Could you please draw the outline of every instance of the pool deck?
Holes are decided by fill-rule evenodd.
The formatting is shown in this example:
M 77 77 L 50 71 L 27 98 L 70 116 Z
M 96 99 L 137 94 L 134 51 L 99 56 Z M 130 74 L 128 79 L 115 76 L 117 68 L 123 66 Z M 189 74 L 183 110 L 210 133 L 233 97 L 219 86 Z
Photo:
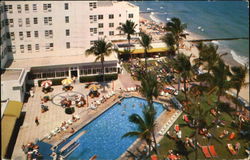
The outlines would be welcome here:
M 118 94 L 110 98 L 104 103 L 98 106 L 97 110 L 88 109 L 87 107 L 83 107 L 79 108 L 75 107 L 75 111 L 74 115 L 79 115 L 80 119 L 70 125 L 66 131 L 62 131 L 49 139 L 45 138 L 49 133 L 57 127 L 61 126 L 62 122 L 72 119 L 72 115 L 65 114 L 64 109 L 61 107 L 54 104 L 50 101 L 44 104 L 48 105 L 49 109 L 47 112 L 41 113 L 40 102 L 41 97 L 45 95 L 42 91 L 42 87 L 35 87 L 35 97 L 29 98 L 27 103 L 24 104 L 22 112 L 25 112 L 25 118 L 23 124 L 20 128 L 12 155 L 12 159 L 19 160 L 26 159 L 26 155 L 22 150 L 22 145 L 25 145 L 38 139 L 50 144 L 54 146 L 58 144 L 68 137 L 71 136 L 70 129 L 74 128 L 75 132 L 77 131 L 97 117 L 111 107 L 115 103 L 119 100 L 118 96 L 120 95 L 120 88 L 125 88 L 132 87 L 138 85 L 138 81 L 134 81 L 124 69 L 123 73 L 118 76 L 118 80 L 114 81 L 114 86 L 115 90 Z M 169 118 L 176 111 L 172 110 L 171 112 L 167 112 L 163 114 L 159 117 L 157 128 L 157 134 L 159 129 L 167 122 Z M 85 95 L 89 93 L 89 89 L 85 89 L 85 84 L 77 83 L 73 84 L 74 88 L 73 91 L 79 92 Z M 57 86 L 52 86 L 53 92 L 47 94 L 52 97 L 57 94 L 62 92 L 62 85 Z M 105 93 L 99 92 L 101 93 L 100 97 L 106 94 L 112 90 L 112 83 L 109 83 Z M 131 96 L 137 96 L 141 97 L 139 93 L 135 92 L 126 93 L 126 92 L 121 94 L 125 97 L 128 93 Z M 95 99 L 88 98 L 88 104 L 99 99 L 100 98 L 93 98 Z M 37 116 L 40 124 L 36 127 L 35 118 Z M 100 92 L 103 89 L 99 89 Z

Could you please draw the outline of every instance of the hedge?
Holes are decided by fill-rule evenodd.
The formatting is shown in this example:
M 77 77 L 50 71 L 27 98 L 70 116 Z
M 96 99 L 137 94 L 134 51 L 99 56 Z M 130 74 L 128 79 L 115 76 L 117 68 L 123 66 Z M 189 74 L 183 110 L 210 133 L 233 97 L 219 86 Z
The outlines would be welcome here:
M 68 114 L 73 114 L 75 112 L 75 108 L 73 107 L 69 107 L 65 108 L 65 113 Z
M 80 81 L 81 83 L 88 82 L 101 82 L 103 80 L 102 75 L 97 75 L 95 76 L 88 76 L 80 77 Z M 107 74 L 109 75 L 105 75 L 105 81 L 117 80 L 116 79 L 118 78 L 118 74 Z
M 60 78 L 58 79 L 49 79 L 52 81 L 52 85 L 61 85 L 62 83 L 60 82 L 66 78 Z M 41 82 L 46 80 L 38 80 L 38 85 L 41 86 Z

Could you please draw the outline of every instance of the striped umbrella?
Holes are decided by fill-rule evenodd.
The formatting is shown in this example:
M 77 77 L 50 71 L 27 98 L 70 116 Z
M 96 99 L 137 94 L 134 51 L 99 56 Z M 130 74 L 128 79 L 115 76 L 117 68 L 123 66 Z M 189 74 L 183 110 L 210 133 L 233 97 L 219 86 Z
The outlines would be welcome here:
M 62 84 L 68 86 L 66 85 L 70 85 L 73 81 L 72 79 L 68 78 L 61 81 Z
M 52 85 L 52 81 L 50 80 L 45 80 L 47 81 L 42 81 L 41 84 L 42 87 L 46 88 Z

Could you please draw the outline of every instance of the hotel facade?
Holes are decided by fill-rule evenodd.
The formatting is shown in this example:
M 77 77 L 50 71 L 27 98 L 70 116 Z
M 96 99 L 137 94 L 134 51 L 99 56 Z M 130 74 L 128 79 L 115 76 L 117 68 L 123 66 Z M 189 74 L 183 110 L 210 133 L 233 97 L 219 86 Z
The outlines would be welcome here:
M 126 40 L 126 35 L 116 28 L 129 19 L 137 24 L 136 32 L 139 32 L 139 7 L 127 2 L 105 1 L 0 1 L 1 23 L 1 68 L 14 69 L 24 69 L 27 74 L 27 81 L 36 85 L 38 80 L 59 78 L 91 76 L 101 74 L 101 63 L 95 60 L 96 57 L 91 55 L 85 56 L 85 50 L 91 47 L 94 42 L 100 38 L 104 38 L 111 43 L 114 40 L 121 39 Z M 109 57 L 105 57 L 105 74 L 115 74 L 119 72 L 119 65 L 116 53 L 112 53 Z

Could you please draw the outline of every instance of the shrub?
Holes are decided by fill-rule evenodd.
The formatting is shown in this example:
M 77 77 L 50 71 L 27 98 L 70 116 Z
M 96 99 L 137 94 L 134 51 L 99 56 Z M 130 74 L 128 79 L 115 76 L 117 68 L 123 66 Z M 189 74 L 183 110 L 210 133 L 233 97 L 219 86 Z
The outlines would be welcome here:
M 102 75 L 97 75 L 95 76 L 90 76 L 80 77 L 80 81 L 81 83 L 88 82 L 101 82 L 103 80 Z M 109 75 L 105 75 L 105 81 L 117 80 L 116 79 L 118 78 L 118 74 L 107 74 Z
M 68 107 L 66 108 L 65 109 L 65 113 L 68 114 L 73 114 L 75 111 L 74 107 Z

